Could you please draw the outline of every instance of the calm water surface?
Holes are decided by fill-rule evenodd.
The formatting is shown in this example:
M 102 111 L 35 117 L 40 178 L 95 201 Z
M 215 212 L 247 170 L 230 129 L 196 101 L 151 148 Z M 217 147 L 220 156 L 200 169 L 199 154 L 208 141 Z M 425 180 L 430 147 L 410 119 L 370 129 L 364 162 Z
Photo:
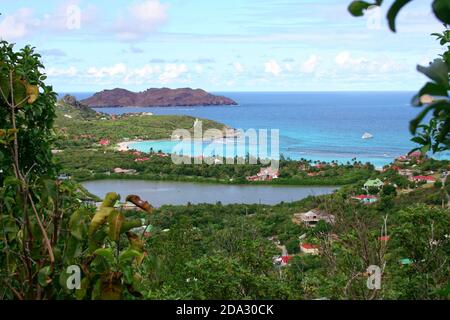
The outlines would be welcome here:
M 120 194 L 123 200 L 129 194 L 136 194 L 148 201 L 155 207 L 159 207 L 166 204 L 177 205 L 183 205 L 189 202 L 193 204 L 204 203 L 215 203 L 219 201 L 223 204 L 251 204 L 258 203 L 272 205 L 277 204 L 283 201 L 289 202 L 303 199 L 311 195 L 320 195 L 332 193 L 337 187 L 319 187 L 297 186 L 290 187 L 284 186 L 274 186 L 260 185 L 260 186 L 238 185 L 200 184 L 192 183 L 157 181 L 127 180 L 98 180 L 83 183 L 84 187 L 90 192 L 100 197 L 104 197 L 109 192 L 115 192 Z

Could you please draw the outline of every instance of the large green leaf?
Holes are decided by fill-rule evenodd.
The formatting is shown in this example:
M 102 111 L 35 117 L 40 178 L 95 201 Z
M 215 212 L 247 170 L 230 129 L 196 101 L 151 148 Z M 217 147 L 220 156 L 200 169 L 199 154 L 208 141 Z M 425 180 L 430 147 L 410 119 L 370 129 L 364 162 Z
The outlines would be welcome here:
M 120 277 L 119 277 L 113 273 L 109 273 L 102 275 L 95 285 L 92 295 L 92 298 L 96 300 L 100 299 L 101 300 L 120 300 L 122 296 L 123 288 Z
M 421 112 L 420 112 L 418 116 L 410 122 L 410 130 L 412 134 L 415 134 L 417 129 L 419 125 L 423 120 L 429 112 L 433 110 L 436 114 L 437 113 L 443 110 L 448 110 L 446 111 L 450 112 L 450 102 L 447 100 L 439 100 L 434 102 L 429 105 Z
M 123 223 L 121 228 L 120 233 L 124 233 L 130 230 L 131 229 L 141 227 L 142 225 L 141 219 L 126 219 Z
M 96 250 L 95 249 L 94 254 L 97 256 L 101 257 L 105 259 L 109 265 L 113 265 L 115 260 L 113 252 L 111 248 L 101 248 Z
M 434 81 L 438 84 L 446 88 L 450 87 L 449 86 L 449 72 L 447 64 L 441 59 L 435 59 L 433 63 L 429 66 L 427 67 L 421 66 L 417 66 L 417 70 L 422 73 L 426 75 L 426 76 Z
M 364 15 L 364 11 L 368 9 L 371 5 L 374 5 L 365 1 L 352 1 L 349 6 L 348 9 L 349 12 L 354 16 L 362 16 Z
M 67 245 L 64 254 L 64 263 L 68 265 L 74 264 L 77 258 L 81 255 L 82 251 L 82 243 L 76 238 L 72 236 L 68 239 Z
M 38 275 L 38 281 L 40 285 L 40 286 L 45 287 L 52 282 L 52 280 L 50 276 L 51 274 L 51 270 L 50 266 L 47 266 L 40 269 Z
M 75 237 L 76 239 L 81 240 L 83 239 L 86 233 L 87 229 L 87 227 L 85 221 L 86 216 L 83 210 L 76 210 L 71 216 L 69 222 L 69 227 L 71 235 Z
M 421 89 L 418 93 L 418 94 L 413 97 L 412 103 L 413 105 L 418 106 L 422 105 L 420 98 L 425 95 L 429 95 L 433 96 L 442 97 L 448 96 L 448 92 L 446 88 L 441 85 L 431 82 L 427 82 Z
M 86 277 L 82 279 L 80 285 L 81 288 L 75 292 L 75 296 L 77 300 L 82 300 L 85 298 L 87 291 L 89 288 L 90 282 L 89 278 Z
M 111 192 L 107 194 L 101 205 L 101 208 L 107 207 L 110 208 L 114 207 L 114 205 L 119 199 L 120 201 L 120 197 L 117 193 Z
M 96 213 L 92 219 L 90 224 L 89 227 L 89 235 L 92 236 L 107 220 L 107 219 L 111 213 L 115 211 L 114 208 L 110 207 L 101 207 Z
M 19 79 L 15 79 L 13 83 L 14 100 L 14 104 L 17 106 L 23 106 L 26 101 L 27 96 L 26 87 L 22 80 Z
M 450 1 L 446 0 L 434 0 L 432 7 L 433 7 L 433 11 L 437 18 L 446 24 L 450 24 Z
M 125 218 L 122 212 L 115 211 L 113 212 L 112 212 L 109 218 L 109 231 L 108 235 L 111 240 L 114 241 L 118 241 L 120 236 L 122 225 L 125 219 Z
M 392 5 L 388 11 L 387 16 L 389 27 L 393 32 L 396 32 L 396 28 L 395 21 L 398 14 L 401 9 L 407 4 L 413 0 L 396 0 Z
M 138 262 L 142 260 L 143 253 L 136 250 L 130 249 L 128 249 L 120 254 L 119 259 L 119 264 L 124 265 L 125 265 L 132 262 L 135 258 Z

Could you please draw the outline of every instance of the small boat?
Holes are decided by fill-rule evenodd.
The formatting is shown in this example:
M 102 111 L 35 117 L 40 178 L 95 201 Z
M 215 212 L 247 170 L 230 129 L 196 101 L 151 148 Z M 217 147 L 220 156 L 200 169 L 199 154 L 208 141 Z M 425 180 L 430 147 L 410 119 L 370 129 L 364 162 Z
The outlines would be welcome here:
M 373 138 L 373 135 L 367 132 L 363 134 L 362 139 L 369 139 Z

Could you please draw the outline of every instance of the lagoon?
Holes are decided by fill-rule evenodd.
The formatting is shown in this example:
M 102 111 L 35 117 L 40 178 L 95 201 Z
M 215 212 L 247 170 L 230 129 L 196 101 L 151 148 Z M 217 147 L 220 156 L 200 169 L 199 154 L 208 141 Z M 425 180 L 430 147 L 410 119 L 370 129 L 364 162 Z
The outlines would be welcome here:
M 282 186 L 258 185 L 238 185 L 206 184 L 183 182 L 152 181 L 132 180 L 97 180 L 83 183 L 83 186 L 90 192 L 102 198 L 109 192 L 115 192 L 120 194 L 123 200 L 129 194 L 136 194 L 148 201 L 155 207 L 159 207 L 163 205 L 186 205 L 189 201 L 191 204 L 208 203 L 213 204 L 220 201 L 223 204 L 262 204 L 273 205 L 283 202 L 290 202 L 300 200 L 310 196 L 329 194 L 335 191 L 338 187 Z

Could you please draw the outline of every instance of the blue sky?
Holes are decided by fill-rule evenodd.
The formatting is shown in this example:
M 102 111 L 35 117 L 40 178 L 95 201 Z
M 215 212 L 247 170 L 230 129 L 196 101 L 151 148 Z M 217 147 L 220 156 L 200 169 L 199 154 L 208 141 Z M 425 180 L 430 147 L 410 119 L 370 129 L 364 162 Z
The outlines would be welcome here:
M 366 18 L 353 18 L 346 10 L 349 0 L 146 0 L 126 1 L 112 0 L 88 1 L 78 0 L 54 1 L 0 0 L 0 38 L 16 43 L 18 47 L 31 43 L 42 54 L 49 82 L 58 92 L 95 91 L 107 88 L 123 87 L 132 90 L 141 90 L 151 87 L 186 87 L 203 88 L 210 91 L 306 91 L 365 90 L 417 90 L 426 79 L 415 71 L 416 64 L 426 64 L 442 51 L 438 44 L 429 34 L 443 28 L 431 13 L 430 1 L 413 1 L 398 16 L 398 34 L 393 34 L 387 28 L 384 9 L 371 11 Z

